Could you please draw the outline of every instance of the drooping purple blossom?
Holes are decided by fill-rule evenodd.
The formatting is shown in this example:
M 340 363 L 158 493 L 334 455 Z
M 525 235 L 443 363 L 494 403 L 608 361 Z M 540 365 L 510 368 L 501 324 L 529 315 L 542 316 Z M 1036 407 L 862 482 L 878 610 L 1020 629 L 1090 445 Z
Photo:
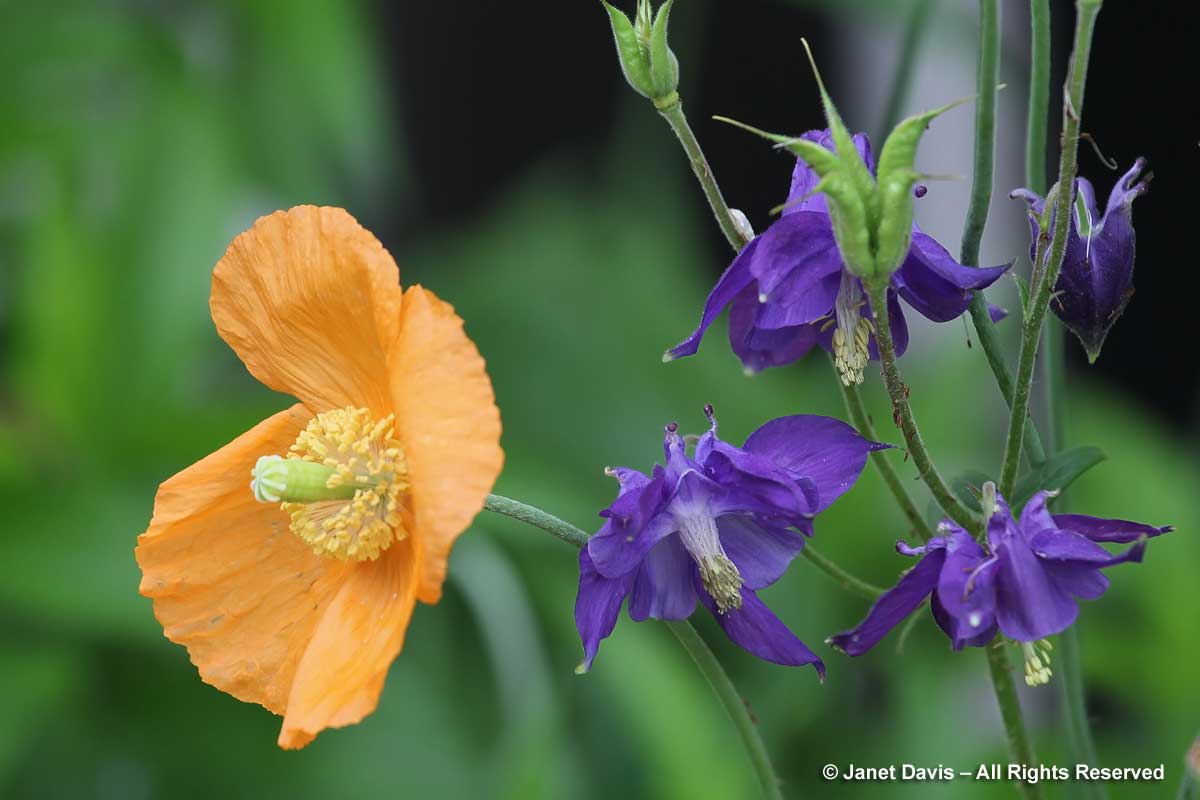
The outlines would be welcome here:
M 665 361 L 694 354 L 707 329 L 726 306 L 730 308 L 729 335 L 731 346 L 748 373 L 795 362 L 817 345 L 833 353 L 844 383 L 861 383 L 868 359 L 878 359 L 871 311 L 862 282 L 845 268 L 836 243 L 824 194 L 812 194 L 820 179 L 802 159 L 797 161 L 782 217 L 744 247 L 708 295 L 699 326 L 689 337 L 664 354 Z M 972 268 L 959 265 L 942 246 L 914 225 L 909 255 L 891 277 L 888 298 L 889 321 L 898 354 L 902 354 L 908 343 L 908 330 L 898 297 L 931 321 L 943 322 L 958 318 L 970 304 L 971 291 L 991 285 L 1009 267 Z M 853 139 L 870 172 L 876 172 L 870 145 L 864 134 L 856 134 Z M 834 149 L 829 130 L 807 132 L 802 137 Z M 1005 312 L 993 307 L 994 320 Z
M 778 418 L 759 427 L 740 448 L 719 440 L 711 407 L 705 407 L 711 423 L 689 456 L 674 423 L 667 427 L 664 443 L 666 466 L 656 465 L 650 476 L 626 467 L 606 470 L 621 483 L 616 501 L 600 514 L 606 521 L 579 555 L 580 580 L 574 617 L 586 654 L 579 671 L 589 669 L 602 640 L 611 633 L 626 597 L 631 619 L 680 620 L 691 616 L 698 602 L 705 605 L 731 640 L 759 658 L 786 666 L 814 665 L 823 678 L 825 665 L 764 605 L 756 592 L 776 582 L 813 532 L 813 518 L 849 489 L 859 477 L 870 452 L 889 446 L 866 440 L 847 424 L 828 417 L 801 415 Z
M 1135 234 L 1132 222 L 1132 202 L 1147 191 L 1150 175 L 1138 180 L 1145 167 L 1145 159 L 1139 158 L 1128 172 L 1123 175 L 1111 192 L 1103 215 L 1099 214 L 1093 186 L 1086 178 L 1077 178 L 1067 244 L 1060 272 L 1054 287 L 1050 308 L 1079 339 L 1092 363 L 1096 360 L 1109 331 L 1123 312 L 1134 292 L 1132 281 L 1135 257 Z M 1049 228 L 1044 234 L 1039 223 L 1045 204 L 1043 198 L 1026 189 L 1018 189 L 1011 194 L 1029 203 L 1032 234 L 1031 258 L 1035 257 L 1039 236 L 1049 236 Z
M 1032 685 L 1043 684 L 1051 677 L 1043 639 L 1067 629 L 1078 617 L 1077 599 L 1095 600 L 1105 593 L 1110 581 L 1100 570 L 1125 562 L 1141 562 L 1147 539 L 1171 531 L 1170 527 L 1155 527 L 1135 522 L 1073 514 L 1050 514 L 1046 502 L 1053 494 L 1042 491 L 1031 497 L 1017 520 L 1001 496 L 995 498 L 995 512 L 989 517 L 986 549 L 961 527 L 946 519 L 938 526 L 941 535 L 914 549 L 901 540 L 895 547 L 902 555 L 922 557 L 894 587 L 880 597 L 857 628 L 832 636 L 828 643 L 854 657 L 868 651 L 929 597 L 933 617 L 958 651 L 965 646 L 984 646 L 999 633 L 1023 646 L 1026 659 L 1026 681 Z M 1113 555 L 1097 543 L 1134 543 L 1122 553 Z

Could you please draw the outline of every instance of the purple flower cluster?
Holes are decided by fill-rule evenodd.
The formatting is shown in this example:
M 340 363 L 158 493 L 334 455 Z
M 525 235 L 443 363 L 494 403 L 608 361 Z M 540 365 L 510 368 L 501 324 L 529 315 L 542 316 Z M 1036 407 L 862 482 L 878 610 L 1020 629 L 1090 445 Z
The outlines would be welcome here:
M 706 606 L 732 641 L 762 659 L 784 665 L 813 665 L 823 677 L 824 663 L 761 602 L 756 593 L 778 580 L 813 532 L 813 518 L 849 489 L 859 477 L 870 452 L 889 446 L 868 441 L 846 424 L 827 417 L 802 415 L 779 418 L 760 426 L 739 448 L 719 439 L 711 407 L 705 407 L 712 427 L 700 436 L 690 456 L 674 422 L 667 427 L 664 442 L 665 466 L 656 466 L 649 476 L 627 467 L 608 470 L 621 484 L 616 501 L 601 514 L 606 523 L 579 554 L 580 580 L 574 617 L 586 652 L 581 671 L 589 669 L 602 640 L 610 634 L 626 597 L 632 620 L 689 618 L 698 602 Z
M 847 271 L 836 243 L 825 197 L 814 191 L 820 179 L 804 160 L 797 160 L 783 217 L 746 245 L 718 281 L 706 301 L 699 327 L 685 340 L 664 354 L 665 361 L 695 354 L 707 329 L 726 306 L 730 308 L 729 336 L 731 346 L 748 373 L 796 362 L 817 345 L 834 354 L 838 369 L 847 384 L 861 383 L 868 360 L 879 358 L 873 332 L 873 318 L 861 280 Z M 972 290 L 989 287 L 1008 267 L 972 268 L 959 265 L 941 245 L 918 229 L 914 222 L 909 255 L 891 277 L 888 295 L 888 317 L 898 356 L 908 345 L 908 329 L 898 298 L 929 319 L 941 323 L 958 318 L 969 306 Z M 872 175 L 876 170 L 867 136 L 856 134 L 853 140 Z M 833 150 L 831 134 L 828 130 L 807 132 L 802 137 Z M 1004 314 L 993 308 L 994 319 Z

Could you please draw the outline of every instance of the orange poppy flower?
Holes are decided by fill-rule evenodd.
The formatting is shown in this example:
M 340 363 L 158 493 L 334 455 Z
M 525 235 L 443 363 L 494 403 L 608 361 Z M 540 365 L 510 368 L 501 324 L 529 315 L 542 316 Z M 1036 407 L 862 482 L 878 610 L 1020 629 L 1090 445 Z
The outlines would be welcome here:
M 210 306 L 218 332 L 260 382 L 300 400 L 161 485 L 149 528 L 139 537 L 135 555 L 143 573 L 140 592 L 150 598 L 168 639 L 185 645 L 203 680 L 244 701 L 259 703 L 283 718 L 280 747 L 302 748 L 323 729 L 356 723 L 375 709 L 390 664 L 400 651 L 415 602 L 438 602 L 452 544 L 478 513 L 501 468 L 500 419 L 484 363 L 451 306 L 417 285 L 402 291 L 396 264 L 378 240 L 342 209 L 302 206 L 262 218 L 235 239 L 215 268 Z

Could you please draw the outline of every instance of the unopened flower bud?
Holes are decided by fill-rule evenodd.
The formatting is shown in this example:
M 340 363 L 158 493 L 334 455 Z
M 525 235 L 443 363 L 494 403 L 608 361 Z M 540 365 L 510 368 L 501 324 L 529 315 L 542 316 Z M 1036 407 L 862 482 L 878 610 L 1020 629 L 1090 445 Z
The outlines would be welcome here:
M 669 15 L 673 0 L 667 0 L 653 15 L 649 0 L 639 0 L 635 21 L 631 21 L 624 13 L 606 1 L 601 0 L 609 15 L 618 56 L 626 80 L 635 91 L 653 101 L 661 110 L 678 102 L 677 90 L 679 70 L 677 60 L 667 43 Z

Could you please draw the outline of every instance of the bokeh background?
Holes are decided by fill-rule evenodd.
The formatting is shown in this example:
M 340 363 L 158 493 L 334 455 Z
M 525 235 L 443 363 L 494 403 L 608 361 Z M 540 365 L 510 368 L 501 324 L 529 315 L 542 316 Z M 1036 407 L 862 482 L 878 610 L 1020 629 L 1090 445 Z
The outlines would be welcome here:
M 400 262 L 404 282 L 421 282 L 455 304 L 488 361 L 504 419 L 507 467 L 496 488 L 592 529 L 615 491 L 604 465 L 650 467 L 667 420 L 700 431 L 704 402 L 715 404 L 726 438 L 738 440 L 767 418 L 801 411 L 844 416 L 824 358 L 746 380 L 716 327 L 698 357 L 664 367 L 658 355 L 694 327 L 703 297 L 729 258 L 669 130 L 621 81 L 599 4 L 577 0 L 538 3 L 142 2 L 61 1 L 51 5 L 0 2 L 0 506 L 0 796 L 18 798 L 287 797 L 679 798 L 756 796 L 754 778 L 719 705 L 665 627 L 622 621 L 587 677 L 575 677 L 574 553 L 546 535 L 485 514 L 456 549 L 444 602 L 420 609 L 375 715 L 293 754 L 275 749 L 279 719 L 202 684 L 182 648 L 165 640 L 138 588 L 133 542 L 148 521 L 156 485 L 290 401 L 259 386 L 217 337 L 206 310 L 211 268 L 230 239 L 262 214 L 299 203 L 341 204 L 376 232 Z M 1179 527 L 1150 547 L 1145 565 L 1119 567 L 1107 597 L 1085 606 L 1080 624 L 1090 705 L 1104 766 L 1167 766 L 1168 785 L 1111 785 L 1113 797 L 1169 797 L 1200 721 L 1196 575 L 1200 518 L 1194 311 L 1177 285 L 1194 261 L 1189 232 L 1198 148 L 1179 85 L 1195 77 L 1177 12 L 1112 3 L 1101 14 L 1084 123 L 1121 167 L 1146 154 L 1159 177 L 1138 207 L 1138 293 L 1095 368 L 1072 353 L 1068 434 L 1074 444 L 1100 444 L 1109 457 L 1071 489 L 1076 509 Z M 955 654 L 927 619 L 897 654 L 894 637 L 854 662 L 826 649 L 823 638 L 858 621 L 866 607 L 801 560 L 766 596 L 783 619 L 827 658 L 829 679 L 756 661 L 724 640 L 708 618 L 697 622 L 753 708 L 791 797 L 1002 797 L 1009 789 L 981 784 L 825 785 L 821 764 L 944 764 L 960 770 L 1006 758 L 981 652 Z M 757 141 L 708 120 L 714 112 L 797 133 L 820 123 L 816 92 L 797 40 L 808 35 L 848 121 L 877 135 L 910 3 L 680 0 L 672 19 L 686 105 L 729 199 L 761 230 L 785 194 L 791 165 Z M 917 326 L 904 366 L 927 437 L 946 472 L 996 469 L 1005 416 L 978 348 L 962 323 Z M 1023 211 L 1005 195 L 1020 183 L 1027 54 L 1026 4 L 1007 2 L 997 183 L 984 260 L 1027 267 Z M 875 583 L 890 584 L 907 564 L 890 547 L 905 530 L 874 472 L 817 524 L 822 550 Z M 927 18 L 906 111 L 973 93 L 976 5 L 940 0 Z M 918 162 L 929 172 L 970 175 L 971 112 L 964 108 L 934 123 Z M 936 182 L 917 212 L 920 223 L 956 251 L 969 181 Z M 1068 764 L 1052 689 L 1022 694 L 1044 763 Z M 1056 72 L 1062 74 L 1072 10 L 1055 4 Z M 884 438 L 897 441 L 875 376 L 865 388 Z M 1115 178 L 1085 146 L 1081 166 L 1106 193 Z M 992 295 L 1012 303 L 1008 281 Z

